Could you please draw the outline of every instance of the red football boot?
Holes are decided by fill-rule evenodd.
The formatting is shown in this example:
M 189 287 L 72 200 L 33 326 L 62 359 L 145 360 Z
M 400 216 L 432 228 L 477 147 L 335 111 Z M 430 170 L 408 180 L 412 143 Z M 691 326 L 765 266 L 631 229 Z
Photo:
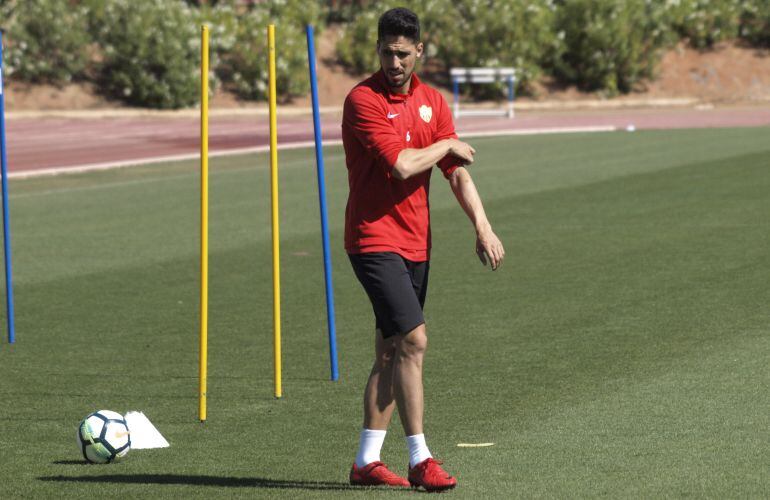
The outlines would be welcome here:
M 409 487 L 410 483 L 404 478 L 390 471 L 385 464 L 380 461 L 375 461 L 359 469 L 354 462 L 350 471 L 349 480 L 351 485 L 366 486 L 379 486 L 404 487 Z
M 443 462 L 429 458 L 417 464 L 413 469 L 410 466 L 408 478 L 409 482 L 413 487 L 417 487 L 421 486 L 429 492 L 446 490 L 454 488 L 457 484 L 457 480 L 449 474 L 440 466 Z

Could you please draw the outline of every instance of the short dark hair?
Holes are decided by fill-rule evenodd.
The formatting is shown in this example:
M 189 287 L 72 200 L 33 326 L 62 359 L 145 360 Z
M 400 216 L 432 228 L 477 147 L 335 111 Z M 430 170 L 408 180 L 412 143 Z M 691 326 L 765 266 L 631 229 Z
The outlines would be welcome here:
M 378 40 L 382 40 L 387 36 L 403 36 L 415 42 L 420 41 L 420 25 L 418 16 L 410 10 L 405 8 L 394 8 L 381 15 L 378 22 Z

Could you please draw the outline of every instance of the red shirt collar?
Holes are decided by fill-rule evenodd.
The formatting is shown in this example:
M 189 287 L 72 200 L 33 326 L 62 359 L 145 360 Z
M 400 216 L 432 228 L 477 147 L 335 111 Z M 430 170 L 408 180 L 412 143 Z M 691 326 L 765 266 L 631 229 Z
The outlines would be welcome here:
M 420 86 L 421 82 L 416 73 L 414 71 L 411 76 L 410 88 L 407 94 L 400 94 L 391 92 L 390 88 L 385 78 L 383 70 L 381 68 L 375 75 L 377 80 L 380 84 L 387 98 L 391 101 L 402 101 L 412 96 L 416 88 Z

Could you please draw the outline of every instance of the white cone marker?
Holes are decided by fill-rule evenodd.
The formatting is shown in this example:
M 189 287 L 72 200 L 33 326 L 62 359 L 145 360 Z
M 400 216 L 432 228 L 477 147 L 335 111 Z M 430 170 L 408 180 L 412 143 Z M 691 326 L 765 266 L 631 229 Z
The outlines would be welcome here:
M 165 448 L 171 446 L 168 442 L 142 412 L 131 411 L 124 415 L 130 433 L 131 445 L 131 449 L 142 449 Z

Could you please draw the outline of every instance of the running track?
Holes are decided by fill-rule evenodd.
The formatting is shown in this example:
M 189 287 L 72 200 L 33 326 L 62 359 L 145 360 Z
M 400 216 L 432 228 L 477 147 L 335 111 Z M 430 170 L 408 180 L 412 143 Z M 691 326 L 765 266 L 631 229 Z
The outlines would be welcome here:
M 150 116 L 146 117 L 82 118 L 8 118 L 7 126 L 9 177 L 52 173 L 85 167 L 106 168 L 135 162 L 144 163 L 157 159 L 191 157 L 199 152 L 199 121 L 195 116 L 185 117 Z M 758 126 L 770 126 L 770 107 L 718 108 L 707 110 L 687 108 L 553 112 L 519 112 L 514 120 L 484 117 L 462 117 L 455 122 L 460 135 L 507 133 L 534 133 L 557 129 L 573 130 L 577 129 L 600 130 L 611 128 L 624 129 L 632 123 L 637 130 L 683 128 Z M 210 119 L 210 153 L 217 155 L 264 147 L 269 143 L 267 115 L 249 116 L 215 116 Z M 308 116 L 283 117 L 278 116 L 279 145 L 288 146 L 313 140 L 312 119 Z M 328 114 L 322 120 L 324 141 L 340 141 L 340 115 Z

